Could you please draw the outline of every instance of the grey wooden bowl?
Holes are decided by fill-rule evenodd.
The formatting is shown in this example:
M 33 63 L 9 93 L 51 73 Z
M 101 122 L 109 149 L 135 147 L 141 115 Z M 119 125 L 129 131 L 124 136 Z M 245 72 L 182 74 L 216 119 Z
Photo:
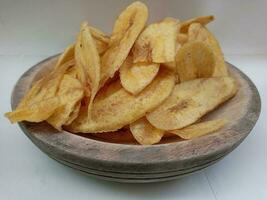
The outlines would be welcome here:
M 182 140 L 175 137 L 165 139 L 159 144 L 148 146 L 142 146 L 127 142 L 117 143 L 108 141 L 89 134 L 73 134 L 65 131 L 59 132 L 46 123 L 35 123 L 23 122 L 18 124 L 31 141 L 45 153 L 52 158 L 63 164 L 92 176 L 112 181 L 140 183 L 163 181 L 174 179 L 194 172 L 202 169 L 220 160 L 240 144 L 250 132 L 254 126 L 260 114 L 261 104 L 259 94 L 255 86 L 248 77 L 229 63 L 229 69 L 231 74 L 237 81 L 240 87 L 236 96 L 205 117 L 206 119 L 225 118 L 229 119 L 230 123 L 220 130 L 214 133 L 191 140 Z M 18 103 L 32 83 L 54 66 L 57 55 L 40 62 L 23 74 L 16 84 L 11 98 L 12 110 L 16 107 Z

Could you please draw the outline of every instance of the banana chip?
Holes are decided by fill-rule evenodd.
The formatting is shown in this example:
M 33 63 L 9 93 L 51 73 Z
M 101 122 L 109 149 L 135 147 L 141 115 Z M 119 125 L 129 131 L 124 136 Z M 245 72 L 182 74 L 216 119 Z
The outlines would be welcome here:
M 167 18 L 161 22 L 152 24 L 146 27 L 146 28 L 140 35 L 136 41 L 133 50 L 134 63 L 142 62 L 146 62 L 163 63 L 172 62 L 175 60 L 176 48 L 177 34 L 179 29 L 179 25 L 177 20 Z
M 58 97 L 52 97 L 33 104 L 29 106 L 20 108 L 15 110 L 16 111 L 6 113 L 5 115 L 12 123 L 24 121 L 35 122 L 40 122 L 45 120 L 51 116 L 60 105 L 60 102 Z
M 107 35 L 100 30 L 85 23 L 82 23 L 76 42 L 68 46 L 59 57 L 53 69 L 42 74 L 37 74 L 34 80 L 38 79 L 25 94 L 14 111 L 4 114 L 12 123 L 22 121 L 37 122 L 46 121 L 58 130 L 67 130 L 85 136 L 86 133 L 91 133 L 87 137 L 118 143 L 139 143 L 145 145 L 157 144 L 164 137 L 176 137 L 176 139 L 190 139 L 211 133 L 225 125 L 226 121 L 222 119 L 203 122 L 199 122 L 200 118 L 235 95 L 238 89 L 236 82 L 229 76 L 220 46 L 216 39 L 204 26 L 215 19 L 213 15 L 203 16 L 187 20 L 183 22 L 173 18 L 166 18 L 159 22 L 147 25 L 148 11 L 146 5 L 140 2 L 134 2 L 121 12 L 115 23 L 111 35 Z
M 69 61 L 74 59 L 74 49 L 75 45 L 73 44 L 72 44 L 68 46 L 60 56 L 56 64 L 55 68 L 57 68 L 64 64 L 65 63 Z
M 191 80 L 198 78 L 207 78 L 212 77 L 214 71 L 215 65 L 215 59 L 212 51 L 210 47 L 203 42 L 195 41 L 194 42 L 190 42 L 182 46 L 178 52 L 176 56 L 177 73 L 178 73 L 179 78 L 180 82 Z
M 95 43 L 91 35 L 90 28 L 86 23 L 82 23 L 81 29 L 75 48 L 75 57 L 78 68 L 80 68 L 80 73 L 82 73 L 85 75 L 81 75 L 81 80 L 86 82 L 84 84 L 89 84 L 90 90 L 90 102 L 88 107 L 88 111 L 90 114 L 92 107 L 92 103 L 97 92 L 99 87 L 100 77 L 100 60 Z
M 160 142 L 160 141 L 163 136 L 165 131 L 157 129 L 150 124 L 145 117 L 142 118 L 130 124 L 130 129 L 133 136 L 138 142 L 139 143 L 143 145 L 151 145 Z
M 184 82 L 175 86 L 171 94 L 163 104 L 158 107 L 152 112 L 147 114 L 147 118 L 150 123 L 154 126 L 159 129 L 166 130 L 171 130 L 180 129 L 191 124 L 195 122 L 207 113 L 211 111 L 224 102 L 233 96 L 234 96 L 237 91 L 237 87 L 236 83 L 233 78 L 227 77 L 214 77 L 216 78 L 198 79 Z
M 56 110 L 47 120 L 48 123 L 58 130 L 61 130 L 61 126 L 65 124 L 68 120 L 75 107 L 80 101 L 83 97 L 83 88 L 81 82 L 76 79 L 75 79 L 68 75 L 64 75 L 64 76 L 60 84 L 59 89 L 57 93 L 58 98 L 59 97 L 61 107 L 57 108 Z
M 118 84 L 114 87 L 111 85 L 111 89 L 108 87 L 103 89 L 108 91 L 100 92 L 95 99 L 94 104 L 94 108 L 92 114 L 94 120 L 87 120 L 86 113 L 81 113 L 79 117 L 68 127 L 68 130 L 75 132 L 82 132 L 86 133 L 95 132 L 102 132 L 115 131 L 131 123 L 144 116 L 148 112 L 154 109 L 162 103 L 170 94 L 173 88 L 175 79 L 173 73 L 170 72 L 162 68 L 159 72 L 156 78 L 141 92 L 137 95 L 132 95 L 125 90 Z
M 63 125 L 69 125 L 78 117 L 81 105 L 81 102 L 78 102 L 74 107 L 68 118 Z
M 214 20 L 214 16 L 213 15 L 209 15 L 207 16 L 202 16 L 190 19 L 183 22 L 181 22 L 181 26 L 180 31 L 182 33 L 187 33 L 188 31 L 189 26 L 194 23 L 198 23 L 204 26 Z
M 204 27 L 200 24 L 198 23 L 194 23 L 190 25 L 188 32 L 189 41 L 202 41 L 208 45 L 209 45 L 213 52 L 215 56 L 215 60 L 216 64 L 215 65 L 215 69 L 213 75 L 214 77 L 221 76 L 227 76 L 228 74 L 227 66 L 226 65 L 224 61 L 223 53 L 222 52 L 219 44 L 215 37 L 213 36 L 211 32 L 210 32 Z
M 60 66 L 56 66 L 52 71 L 33 84 L 33 85 L 30 89 L 21 100 L 16 109 L 20 109 L 25 108 L 26 110 L 26 107 L 46 99 L 51 98 L 56 96 L 56 94 L 57 90 L 65 72 L 67 71 L 67 69 L 74 65 L 74 60 L 70 60 Z
M 148 10 L 145 4 L 138 2 L 134 2 L 123 11 L 118 18 L 114 25 L 112 34 L 110 39 L 108 48 L 105 52 L 101 58 L 101 81 L 100 86 L 103 86 L 108 79 L 113 77 L 115 73 L 120 67 L 123 63 L 128 55 L 136 39 L 144 27 L 146 23 L 148 16 Z
M 169 131 L 169 132 L 179 136 L 180 137 L 184 139 L 192 139 L 198 137 L 203 136 L 218 130 L 224 126 L 227 122 L 227 120 L 223 119 L 219 119 L 217 120 L 213 120 L 197 123 L 186 127 L 182 129 L 175 130 Z
M 110 38 L 104 33 L 98 29 L 94 27 L 90 26 L 89 27 L 90 31 L 93 38 L 95 42 L 97 50 L 100 55 L 104 53 L 107 50 Z
M 124 63 L 120 69 L 120 77 L 121 83 L 124 89 L 133 94 L 136 94 L 142 91 L 145 87 L 151 83 L 156 76 L 159 70 L 160 65 L 155 63 L 138 63 L 134 64 L 131 56 L 129 56 Z

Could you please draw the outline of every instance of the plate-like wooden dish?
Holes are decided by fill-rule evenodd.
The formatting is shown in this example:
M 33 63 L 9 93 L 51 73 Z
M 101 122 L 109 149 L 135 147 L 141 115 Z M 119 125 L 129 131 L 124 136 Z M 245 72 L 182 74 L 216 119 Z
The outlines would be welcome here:
M 175 137 L 165 139 L 159 144 L 148 146 L 143 146 L 132 143 L 126 140 L 118 143 L 94 136 L 90 134 L 82 134 L 78 135 L 64 131 L 58 132 L 46 123 L 35 123 L 23 122 L 19 124 L 24 133 L 31 139 L 33 143 L 49 156 L 63 164 L 90 175 L 109 180 L 124 182 L 152 182 L 168 180 L 187 175 L 204 168 L 218 161 L 239 145 L 250 132 L 254 126 L 259 116 L 261 106 L 259 94 L 255 86 L 248 77 L 229 63 L 229 69 L 231 74 L 238 82 L 240 87 L 236 96 L 205 117 L 206 119 L 226 118 L 230 121 L 225 127 L 214 133 L 191 140 L 181 140 Z M 12 96 L 12 109 L 14 109 L 22 97 L 29 88 L 32 83 L 54 66 L 57 56 L 53 56 L 43 61 L 29 69 L 18 81 L 14 89 Z

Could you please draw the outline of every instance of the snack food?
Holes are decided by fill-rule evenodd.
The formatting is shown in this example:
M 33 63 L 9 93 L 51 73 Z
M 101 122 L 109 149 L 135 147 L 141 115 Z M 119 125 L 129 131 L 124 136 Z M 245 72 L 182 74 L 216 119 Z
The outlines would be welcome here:
M 84 22 L 75 42 L 68 46 L 58 59 L 53 69 L 42 75 L 40 79 L 33 83 L 14 111 L 4 114 L 12 123 L 24 121 L 35 122 L 47 121 L 50 125 L 60 131 L 65 130 L 82 135 L 88 134 L 92 137 L 106 141 L 121 143 L 135 141 L 143 145 L 150 145 L 158 143 L 165 137 L 177 137 L 188 140 L 209 134 L 221 128 L 227 123 L 227 119 L 214 119 L 207 121 L 203 121 L 203 116 L 214 110 L 223 103 L 233 97 L 238 92 L 238 86 L 234 79 L 229 75 L 220 46 L 214 35 L 207 29 L 206 25 L 215 19 L 212 15 L 199 17 L 180 22 L 177 18 L 166 18 L 158 22 L 147 25 L 148 11 L 146 5 L 140 2 L 134 2 L 121 12 L 115 23 L 110 36 Z

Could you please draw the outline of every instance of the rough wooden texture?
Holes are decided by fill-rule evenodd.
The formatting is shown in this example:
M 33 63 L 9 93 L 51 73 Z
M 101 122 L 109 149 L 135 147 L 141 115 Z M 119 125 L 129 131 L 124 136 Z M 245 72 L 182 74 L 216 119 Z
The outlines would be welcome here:
M 231 75 L 238 81 L 240 88 L 238 94 L 233 98 L 205 117 L 206 119 L 225 118 L 229 119 L 230 123 L 222 129 L 212 134 L 191 140 L 185 141 L 174 137 L 165 140 L 159 144 L 151 146 L 144 146 L 126 143 L 123 144 L 113 143 L 103 140 L 98 140 L 93 136 L 76 135 L 68 132 L 58 132 L 46 123 L 35 123 L 23 122 L 18 124 L 23 131 L 32 141 L 36 145 L 44 152 L 52 158 L 68 166 L 90 175 L 109 180 L 124 182 L 149 182 L 169 180 L 192 173 L 195 171 L 202 169 L 218 161 L 240 144 L 249 133 L 254 126 L 259 116 L 261 106 L 259 94 L 255 86 L 246 75 L 230 64 L 229 65 Z M 36 80 L 50 69 L 55 63 L 57 56 L 55 56 L 45 60 L 31 68 L 19 79 L 14 89 L 12 96 L 12 108 L 14 109 L 24 94 L 29 88 L 32 82 Z

